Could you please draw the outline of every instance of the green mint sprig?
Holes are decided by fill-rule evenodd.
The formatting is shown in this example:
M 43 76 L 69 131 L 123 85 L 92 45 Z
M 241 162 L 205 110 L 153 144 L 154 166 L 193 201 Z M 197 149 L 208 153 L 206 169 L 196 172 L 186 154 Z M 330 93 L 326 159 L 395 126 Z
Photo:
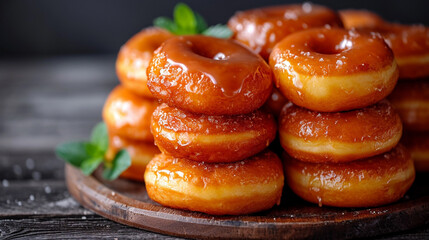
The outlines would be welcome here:
M 231 30 L 225 25 L 218 24 L 213 26 L 208 27 L 207 23 L 201 15 L 194 11 L 187 5 L 183 3 L 178 3 L 174 9 L 173 15 L 173 19 L 166 17 L 158 17 L 153 21 L 153 25 L 157 27 L 163 28 L 169 31 L 174 34 L 179 35 L 188 35 L 199 34 L 221 38 L 230 38 L 233 34 Z
M 102 163 L 104 163 L 103 177 L 108 180 L 114 180 L 131 165 L 131 160 L 130 156 L 126 150 L 120 150 L 116 155 L 113 161 L 109 162 L 105 160 L 105 154 L 108 148 L 108 135 L 107 128 L 104 122 L 100 122 L 93 128 L 90 141 L 72 142 L 68 142 L 57 145 L 55 152 L 58 157 L 68 163 L 80 169 L 86 175 L 92 174 L 97 167 Z

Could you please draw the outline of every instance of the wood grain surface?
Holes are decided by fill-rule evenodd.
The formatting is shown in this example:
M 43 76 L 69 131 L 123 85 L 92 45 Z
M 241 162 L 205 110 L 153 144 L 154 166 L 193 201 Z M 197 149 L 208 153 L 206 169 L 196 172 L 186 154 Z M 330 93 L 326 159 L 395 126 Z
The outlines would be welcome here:
M 108 93 L 117 83 L 114 71 L 115 56 L 72 56 L 60 58 L 14 59 L 0 59 L 0 239 L 135 239 L 178 239 L 172 237 L 123 225 L 104 218 L 84 208 L 72 198 L 67 189 L 64 179 L 64 164 L 54 156 L 53 149 L 60 142 L 88 138 L 90 130 L 101 118 L 101 108 Z M 429 239 L 429 222 L 425 225 L 408 231 L 398 231 L 397 226 L 388 226 L 398 232 L 370 239 Z M 404 223 L 410 219 L 403 218 Z

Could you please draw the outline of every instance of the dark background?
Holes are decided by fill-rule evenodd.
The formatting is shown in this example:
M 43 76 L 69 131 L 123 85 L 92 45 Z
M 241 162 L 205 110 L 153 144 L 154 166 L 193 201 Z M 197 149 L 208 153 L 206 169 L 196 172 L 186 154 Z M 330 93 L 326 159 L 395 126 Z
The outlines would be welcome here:
M 152 20 L 158 16 L 172 16 L 173 7 L 179 1 L 155 0 L 148 1 L 130 0 L 121 1 L 117 0 L 74 0 L 70 1 L 46 0 L 0 0 L 0 57 L 41 56 L 48 56 L 78 54 L 115 54 L 124 42 L 139 30 L 152 24 Z M 422 0 L 394 1 L 360 0 L 318 0 L 313 2 L 336 9 L 353 8 L 365 8 L 378 13 L 387 20 L 405 23 L 422 23 L 429 26 L 429 1 Z M 183 0 L 192 8 L 205 16 L 209 24 L 224 23 L 238 10 L 253 8 L 260 6 L 290 3 L 295 1 L 261 0 L 210 0 Z

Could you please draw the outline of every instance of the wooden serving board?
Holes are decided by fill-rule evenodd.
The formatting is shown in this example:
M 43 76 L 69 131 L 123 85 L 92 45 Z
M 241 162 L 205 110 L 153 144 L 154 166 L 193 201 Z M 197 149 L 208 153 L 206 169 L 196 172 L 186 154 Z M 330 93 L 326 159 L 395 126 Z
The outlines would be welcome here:
M 85 207 L 105 217 L 117 222 L 131 226 L 165 234 L 190 238 L 215 239 L 236 239 L 240 238 L 253 239 L 301 239 L 308 238 L 329 239 L 343 239 L 374 236 L 401 231 L 413 228 L 429 223 L 429 174 L 420 174 L 412 187 L 405 197 L 396 203 L 378 208 L 349 209 L 326 207 L 319 207 L 301 200 L 289 190 L 285 188 L 281 205 L 267 211 L 245 216 L 213 216 L 196 212 L 178 210 L 164 207 L 154 202 L 148 197 L 144 184 L 136 182 L 120 179 L 111 182 L 103 180 L 98 172 L 91 176 L 86 176 L 72 166 L 66 165 L 66 180 L 69 191 L 74 198 Z

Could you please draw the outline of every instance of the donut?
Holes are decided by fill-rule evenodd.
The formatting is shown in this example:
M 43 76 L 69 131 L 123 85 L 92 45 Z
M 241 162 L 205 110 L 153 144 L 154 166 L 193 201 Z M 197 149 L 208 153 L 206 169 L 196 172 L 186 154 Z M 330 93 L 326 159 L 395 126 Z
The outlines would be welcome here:
M 406 131 L 400 142 L 411 152 L 411 157 L 414 161 L 414 164 L 417 172 L 429 172 L 429 131 L 423 132 L 416 132 Z
M 244 159 L 260 152 L 268 146 L 275 139 L 277 126 L 274 116 L 261 110 L 257 110 L 249 114 L 229 116 L 231 115 L 212 116 L 187 112 L 164 104 L 158 107 L 154 112 L 152 118 L 151 129 L 154 136 L 155 142 L 162 152 L 180 158 L 184 158 L 195 161 L 214 162 L 232 162 Z
M 234 33 L 233 38 L 249 47 L 256 53 L 261 55 L 264 59 L 268 59 L 269 55 L 276 44 L 289 34 L 310 28 L 328 26 L 337 27 L 341 27 L 342 23 L 338 13 L 323 6 L 307 3 L 299 4 L 275 6 L 260 8 L 237 12 L 228 22 L 228 26 Z
M 302 161 L 322 163 L 332 163 L 347 162 L 376 155 L 388 151 L 396 146 L 400 139 L 402 134 L 402 126 L 400 118 L 388 101 L 384 100 L 383 101 L 365 108 L 346 112 L 324 113 L 316 112 L 302 108 L 291 103 L 286 105 L 282 110 L 279 120 L 279 133 L 281 145 L 289 155 Z
M 359 28 L 367 28 L 376 27 L 385 24 L 385 21 L 378 15 L 370 11 L 361 9 L 362 10 L 352 9 L 348 9 L 344 10 L 340 10 L 339 13 L 340 16 L 344 26 L 346 29 Z
M 399 68 L 399 79 L 406 79 L 419 78 L 429 76 L 429 28 L 422 25 L 408 25 L 387 23 L 376 27 L 371 27 L 359 29 L 362 32 L 376 32 L 381 34 L 384 38 L 386 42 L 392 50 Z
M 277 88 L 273 88 L 272 94 L 263 106 L 263 109 L 277 117 L 279 116 L 282 109 L 285 104 L 289 102 Z
M 346 163 L 313 163 L 303 162 L 292 158 L 286 154 L 283 155 L 286 179 L 289 186 L 295 194 L 307 201 L 321 205 L 337 207 L 373 207 L 388 204 L 399 200 L 411 186 L 415 178 L 415 171 L 413 163 L 409 153 L 402 145 L 399 145 L 389 152 L 368 158 Z
M 122 86 L 117 86 L 110 94 L 105 103 L 103 110 L 103 119 L 111 133 L 124 137 L 136 140 L 153 142 L 153 137 L 150 131 L 150 125 L 151 115 L 158 105 L 157 101 L 147 98 L 141 97 L 128 90 L 128 89 Z
M 332 112 L 343 111 L 361 108 L 376 103 L 391 93 L 398 79 L 398 69 L 392 52 L 383 39 L 375 34 L 360 34 L 353 30 L 333 29 L 326 29 L 321 28 L 307 30 L 289 35 L 276 45 L 270 57 L 269 63 L 273 70 L 276 84 L 285 97 L 297 105 L 319 112 Z
M 147 77 L 146 70 L 155 50 L 166 40 L 172 37 L 173 35 L 167 31 L 160 28 L 151 27 L 143 30 L 135 35 L 122 46 L 119 52 L 116 62 L 116 71 L 119 79 L 123 86 L 137 94 L 148 97 L 153 97 L 147 87 Z
M 231 163 L 211 163 L 197 162 L 181 158 L 177 158 L 164 154 L 156 155 L 147 167 L 145 174 L 145 183 L 148 195 L 153 200 L 165 206 L 182 209 L 201 212 L 214 215 L 239 215 L 252 213 L 268 209 L 280 203 L 284 179 L 281 160 L 274 153 L 266 151 L 247 159 Z
M 409 130 L 420 131 L 429 131 L 429 79 L 418 79 L 420 80 L 406 81 L 399 81 L 397 85 L 392 93 L 388 98 L 392 103 L 399 114 L 403 123 L 405 129 Z
M 109 146 L 107 151 L 105 157 L 107 161 L 113 161 L 114 158 L 117 152 L 122 149 L 126 149 L 131 157 L 131 166 L 123 172 L 121 173 L 120 177 L 134 180 L 139 181 L 144 181 L 144 173 L 147 165 L 150 161 L 155 155 L 160 153 L 159 149 L 152 143 L 141 141 L 132 140 L 115 135 L 111 134 L 109 137 Z
M 180 36 L 167 40 L 155 52 L 148 69 L 148 86 L 153 96 L 172 106 L 188 111 L 210 115 L 232 115 L 249 113 L 261 107 L 270 95 L 272 88 L 272 72 L 267 63 L 259 56 L 253 53 L 248 49 L 230 40 L 198 35 L 193 36 Z

